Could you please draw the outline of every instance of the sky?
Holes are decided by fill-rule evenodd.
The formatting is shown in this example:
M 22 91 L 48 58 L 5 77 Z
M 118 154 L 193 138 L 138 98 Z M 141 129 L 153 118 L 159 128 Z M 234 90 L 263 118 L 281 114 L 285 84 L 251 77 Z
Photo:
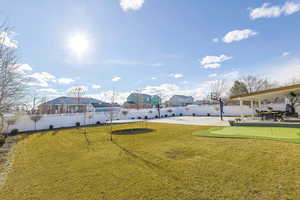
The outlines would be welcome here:
M 299 42 L 300 28 L 300 0 L 279 0 L 275 1 L 253 0 L 249 1 L 233 0 L 93 0 L 56 0 L 46 1 L 28 0 L 24 1 L 14 0 L 3 0 L 0 9 L 0 20 L 14 27 L 11 33 L 0 33 L 0 38 L 6 37 L 6 45 L 17 50 L 20 59 L 21 71 L 31 80 L 29 85 L 38 95 L 50 98 L 62 95 L 67 95 L 70 88 L 77 86 L 85 87 L 86 95 L 108 101 L 113 91 L 117 94 L 117 102 L 123 102 L 129 93 L 137 90 L 146 93 L 153 94 L 162 93 L 166 98 L 174 94 L 193 95 L 197 100 L 205 97 L 209 91 L 209 84 L 216 80 L 224 79 L 230 85 L 233 81 L 244 75 L 252 75 L 265 77 L 283 83 L 300 76 L 300 47 Z

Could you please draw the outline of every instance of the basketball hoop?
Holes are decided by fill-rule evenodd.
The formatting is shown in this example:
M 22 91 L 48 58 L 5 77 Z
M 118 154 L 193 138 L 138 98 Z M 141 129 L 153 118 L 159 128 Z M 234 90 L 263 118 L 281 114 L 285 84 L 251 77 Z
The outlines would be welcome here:
M 214 92 L 212 92 L 210 96 L 211 96 L 211 100 L 215 101 L 219 100 L 218 94 Z
M 212 92 L 211 95 L 211 100 L 213 101 L 217 101 L 219 103 L 219 107 L 215 107 L 216 112 L 217 111 L 220 111 L 220 117 L 223 122 L 223 112 L 224 114 L 223 110 L 224 102 L 220 96 L 215 92 Z

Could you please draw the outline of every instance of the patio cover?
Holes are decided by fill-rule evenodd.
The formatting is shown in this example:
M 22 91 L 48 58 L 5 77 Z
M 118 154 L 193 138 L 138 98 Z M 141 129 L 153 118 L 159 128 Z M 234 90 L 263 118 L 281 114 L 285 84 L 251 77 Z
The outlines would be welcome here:
M 259 91 L 247 94 L 244 94 L 235 96 L 231 96 L 230 99 L 234 100 L 249 101 L 261 101 L 267 99 L 278 97 L 282 97 L 287 96 L 292 92 L 293 92 L 300 95 L 300 84 L 295 84 L 293 85 L 292 85 L 281 87 L 264 90 Z
M 260 110 L 261 106 L 261 101 L 266 100 L 264 99 L 269 99 L 277 97 L 282 97 L 287 96 L 292 92 L 293 92 L 298 95 L 300 95 L 300 84 L 295 84 L 293 85 L 292 85 L 281 87 L 264 90 L 259 91 L 247 94 L 244 94 L 235 96 L 231 96 L 230 99 L 235 100 L 239 100 L 240 102 L 240 106 L 241 118 L 244 119 L 243 102 L 246 101 L 251 101 L 252 117 L 253 119 L 256 111 L 255 110 L 254 102 L 258 102 L 258 107 Z

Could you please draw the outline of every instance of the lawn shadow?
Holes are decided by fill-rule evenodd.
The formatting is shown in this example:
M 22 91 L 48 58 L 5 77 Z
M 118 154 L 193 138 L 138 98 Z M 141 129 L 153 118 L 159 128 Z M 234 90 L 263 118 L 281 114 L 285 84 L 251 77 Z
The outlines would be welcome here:
M 118 147 L 124 152 L 131 157 L 141 162 L 148 167 L 154 170 L 155 170 L 162 175 L 169 177 L 177 181 L 179 181 L 178 177 L 172 174 L 172 172 L 148 160 L 147 160 L 136 154 L 127 149 L 116 142 L 114 141 L 111 142 L 116 145 Z
M 117 135 L 135 135 L 148 133 L 156 131 L 154 129 L 146 128 L 133 128 L 131 129 L 126 129 L 116 130 L 112 132 L 112 134 Z

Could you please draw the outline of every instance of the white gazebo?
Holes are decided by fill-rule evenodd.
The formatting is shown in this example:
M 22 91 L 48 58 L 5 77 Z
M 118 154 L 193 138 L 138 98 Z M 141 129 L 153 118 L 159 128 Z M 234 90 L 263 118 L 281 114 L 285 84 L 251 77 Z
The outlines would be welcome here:
M 244 94 L 230 97 L 230 99 L 235 100 L 239 100 L 240 102 L 241 110 L 240 108 L 241 114 L 241 119 L 244 119 L 244 115 L 243 108 L 244 102 L 247 101 L 251 102 L 252 116 L 253 119 L 255 114 L 255 110 L 254 103 L 257 102 L 258 104 L 258 109 L 262 109 L 260 108 L 262 107 L 261 102 L 264 100 L 279 97 L 286 97 L 293 92 L 294 93 L 297 95 L 300 95 L 300 84 L 296 84 L 292 85 L 281 87 L 264 90 L 259 91 L 247 94 Z

